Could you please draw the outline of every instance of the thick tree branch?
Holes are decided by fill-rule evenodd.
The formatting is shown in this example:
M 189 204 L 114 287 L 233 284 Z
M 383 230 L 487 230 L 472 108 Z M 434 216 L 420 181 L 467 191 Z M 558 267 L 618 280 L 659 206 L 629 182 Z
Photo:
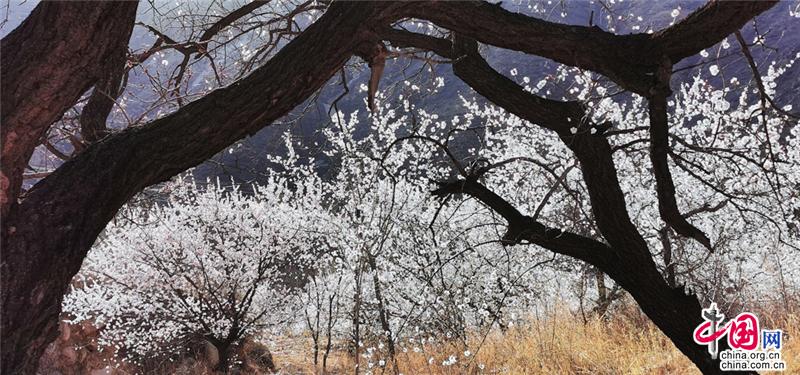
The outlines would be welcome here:
M 122 90 L 121 86 L 124 76 L 127 72 L 125 68 L 127 46 L 123 46 L 113 57 L 114 61 L 108 63 L 115 65 L 106 72 L 105 77 L 97 81 L 90 97 L 88 101 L 82 110 L 79 118 L 81 135 L 85 144 L 91 144 L 103 138 L 108 134 L 108 130 L 106 126 L 106 121 Z
M 455 74 L 485 98 L 524 119 L 556 132 L 575 153 L 579 160 L 590 195 L 593 211 L 601 231 L 606 239 L 616 249 L 637 249 L 632 251 L 640 253 L 648 251 L 646 244 L 628 216 L 626 205 L 619 183 L 608 143 L 599 133 L 592 135 L 587 130 L 592 127 L 604 130 L 605 126 L 594 125 L 589 122 L 582 106 L 577 102 L 562 102 L 539 97 L 528 92 L 511 80 L 491 68 L 477 52 L 477 43 L 473 40 L 456 34 L 452 55 L 454 59 L 453 68 Z M 435 46 L 440 50 L 443 44 L 428 37 L 420 38 L 407 32 L 397 30 L 390 33 L 384 33 L 390 41 L 420 47 L 425 45 Z M 578 128 L 578 133 L 573 135 L 569 128 Z
M 445 198 L 454 194 L 464 194 L 472 197 L 485 204 L 494 211 L 502 216 L 508 223 L 508 230 L 503 239 L 503 243 L 512 245 L 526 241 L 535 244 L 559 254 L 566 255 L 596 265 L 604 266 L 613 252 L 607 245 L 593 239 L 543 225 L 531 217 L 522 214 L 510 203 L 472 178 L 458 180 L 440 183 L 438 188 L 431 193 L 435 196 Z
M 457 34 L 454 39 L 453 48 L 456 57 L 453 63 L 453 72 L 467 84 L 483 96 L 512 113 L 520 117 L 561 134 L 570 134 L 570 127 L 578 127 L 580 123 L 584 122 L 585 112 L 581 104 L 574 101 L 560 101 L 543 98 L 529 93 L 512 80 L 494 70 L 479 53 L 476 41 Z
M 627 89 L 637 92 L 646 90 L 647 73 L 655 63 L 644 50 L 649 47 L 648 43 L 650 36 L 646 34 L 617 35 L 604 31 L 597 27 L 574 26 L 550 22 L 505 10 L 499 5 L 481 2 L 424 2 L 413 9 L 408 16 L 428 20 L 442 27 L 464 36 L 475 39 L 483 43 L 547 58 L 566 65 L 574 66 L 604 74 Z
M 84 2 L 43 2 L 36 7 L 25 21 L 2 40 L 0 66 L 2 85 L 0 123 L 0 136 L 2 140 L 2 164 L 0 168 L 0 215 L 5 218 L 18 196 L 24 168 L 47 129 L 90 87 L 105 76 L 106 72 L 117 62 L 119 51 L 126 48 L 132 29 L 137 7 L 137 2 L 110 2 L 100 3 L 88 1 Z
M 452 48 L 452 44 L 450 40 L 432 36 L 389 27 L 385 27 L 379 32 L 384 40 L 390 42 L 392 46 L 399 48 L 417 48 L 430 51 L 435 53 L 442 57 L 451 59 L 455 58 Z
M 245 16 L 255 10 L 269 3 L 271 0 L 255 0 L 229 13 L 220 19 L 202 33 L 199 39 L 198 49 L 198 58 L 207 52 L 207 46 L 209 41 L 221 31 L 232 24 L 239 19 Z
M 665 53 L 675 63 L 712 45 L 737 30 L 749 20 L 775 5 L 778 1 L 712 1 L 677 24 L 653 35 L 645 34 L 616 35 L 594 27 L 575 26 L 549 22 L 505 10 L 501 6 L 483 2 L 424 2 L 413 8 L 407 16 L 428 20 L 442 27 L 484 43 L 547 58 L 563 64 L 595 71 L 608 77 L 624 88 L 646 96 L 652 82 L 651 77 L 661 62 L 661 58 Z
M 728 1 L 712 0 L 673 26 L 653 34 L 652 40 L 659 45 L 664 54 L 675 64 L 682 59 L 693 55 L 706 48 L 713 46 L 727 36 L 734 33 L 755 17 L 777 4 L 778 0 L 736 1 Z
M 382 37 L 396 47 L 411 47 L 427 49 L 443 57 L 454 59 L 452 64 L 454 74 L 480 94 L 497 105 L 520 117 L 559 133 L 569 134 L 570 125 L 577 127 L 585 115 L 580 103 L 573 101 L 559 101 L 538 97 L 527 92 L 515 82 L 493 69 L 479 53 L 477 42 L 473 39 L 456 34 L 453 42 L 443 39 L 406 31 L 388 28 L 381 31 Z
M 108 61 L 114 67 L 109 70 L 104 78 L 98 81 L 90 98 L 81 112 L 80 121 L 83 140 L 87 143 L 94 143 L 108 135 L 106 121 L 113 108 L 117 98 L 123 89 L 121 85 L 130 68 L 125 66 L 127 49 L 123 49 L 111 56 L 116 62 Z M 180 85 L 190 53 L 197 53 L 197 59 L 208 53 L 208 42 L 221 31 L 249 13 L 269 3 L 270 0 L 256 0 L 241 7 L 227 14 L 204 31 L 200 38 L 198 43 L 186 43 L 184 47 L 175 47 L 186 56 L 175 81 L 176 86 Z M 164 41 L 169 45 L 178 46 L 177 42 L 150 26 L 141 24 L 157 35 L 157 40 L 151 49 L 136 57 L 135 64 L 139 64 L 159 49 L 164 49 Z
M 653 174 L 655 179 L 659 211 L 661 217 L 670 227 L 683 236 L 695 239 L 708 249 L 713 251 L 710 239 L 699 229 L 690 223 L 680 212 L 677 203 L 675 187 L 668 163 L 668 156 L 670 152 L 669 139 L 669 131 L 667 111 L 667 97 L 670 93 L 669 82 L 672 66 L 666 59 L 656 75 L 659 83 L 650 90 L 652 94 L 648 99 L 648 105 L 650 125 L 650 156 L 653 167 Z
M 382 77 L 385 66 L 385 62 L 389 52 L 379 38 L 372 40 L 368 40 L 360 44 L 354 53 L 362 58 L 368 65 L 371 71 L 370 78 L 368 82 L 368 106 L 371 112 L 375 110 L 375 96 L 379 87 L 379 83 Z

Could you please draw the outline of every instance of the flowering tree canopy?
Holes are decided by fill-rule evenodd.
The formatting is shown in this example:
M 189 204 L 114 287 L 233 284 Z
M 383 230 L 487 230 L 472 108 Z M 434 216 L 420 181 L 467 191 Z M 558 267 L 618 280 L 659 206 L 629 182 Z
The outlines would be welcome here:
M 304 277 L 297 269 L 305 269 L 315 256 L 314 235 L 307 233 L 308 229 L 315 226 L 313 213 L 290 205 L 302 192 L 292 192 L 277 185 L 256 190 L 256 194 L 247 196 L 237 189 L 226 191 L 213 186 L 202 190 L 194 184 L 181 181 L 175 184 L 167 203 L 153 207 L 125 209 L 117 220 L 108 227 L 87 259 L 79 278 L 80 286 L 70 292 L 64 303 L 64 309 L 71 314 L 73 321 L 88 320 L 101 327 L 100 344 L 123 350 L 127 359 L 136 361 L 143 358 L 168 357 L 192 347 L 189 343 L 203 339 L 217 347 L 222 360 L 219 366 L 226 368 L 230 349 L 245 337 L 263 334 L 274 325 L 287 321 L 292 314 L 298 281 Z

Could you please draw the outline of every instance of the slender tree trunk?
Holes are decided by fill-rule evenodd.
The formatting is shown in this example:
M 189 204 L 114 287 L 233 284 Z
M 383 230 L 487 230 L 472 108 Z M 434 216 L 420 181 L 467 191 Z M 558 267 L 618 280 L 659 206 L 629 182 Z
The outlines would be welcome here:
M 231 341 L 218 339 L 212 336 L 205 336 L 206 344 L 206 352 L 205 359 L 209 365 L 214 365 L 214 371 L 228 374 L 232 347 L 233 346 Z
M 396 351 L 393 334 L 391 328 L 389 318 L 389 313 L 385 305 L 375 257 L 370 254 L 366 254 L 369 258 L 369 264 L 373 274 L 373 286 L 378 304 L 378 308 L 379 318 L 383 332 L 386 336 L 386 340 L 389 357 L 393 367 L 393 373 L 398 374 L 399 370 L 396 359 Z
M 341 280 L 341 275 L 337 284 L 337 292 L 333 295 L 328 298 L 328 319 L 326 327 L 326 339 L 325 350 L 323 354 L 322 365 L 322 373 L 327 375 L 327 362 L 332 348 L 332 344 L 333 336 L 332 332 L 335 319 L 339 319 L 335 316 L 338 315 L 338 299 L 339 287 Z M 334 312 L 334 305 L 336 305 L 337 307 Z M 333 302 L 337 299 L 336 303 Z
M 361 339 L 360 324 L 361 306 L 363 298 L 362 291 L 363 268 L 362 266 L 363 262 L 360 258 L 354 274 L 355 287 L 354 296 L 354 303 L 352 311 L 352 322 L 353 356 L 355 363 L 354 370 L 354 374 L 357 375 L 360 373 L 360 353 Z
M 321 310 L 321 307 L 318 303 L 318 309 L 316 313 L 316 320 L 314 328 L 312 333 L 313 347 L 313 360 L 315 371 L 318 369 L 318 364 L 320 345 L 319 341 L 320 333 L 320 329 L 319 325 L 320 321 L 320 314 L 319 310 Z
M 597 269 L 593 269 L 597 289 L 598 293 L 598 299 L 595 306 L 594 311 L 599 317 L 605 317 L 608 309 L 613 301 L 605 282 L 605 275 L 602 271 Z
M 316 275 L 309 281 L 314 284 L 315 298 L 315 302 L 314 306 L 316 306 L 315 319 L 312 323 L 311 317 L 308 312 L 307 306 L 304 310 L 304 313 L 308 330 L 311 332 L 313 356 L 313 360 L 315 371 L 316 373 L 318 370 L 318 364 L 320 344 L 319 342 L 320 334 L 320 322 L 322 306 L 320 298 L 319 286 L 317 283 Z M 311 298 L 310 293 L 308 298 Z

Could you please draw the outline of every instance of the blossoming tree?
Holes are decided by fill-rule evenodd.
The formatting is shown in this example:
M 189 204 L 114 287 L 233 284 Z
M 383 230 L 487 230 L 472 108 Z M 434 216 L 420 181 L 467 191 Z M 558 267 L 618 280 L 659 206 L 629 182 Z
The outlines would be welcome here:
M 286 201 L 297 201 L 295 193 L 277 185 L 258 189 L 252 196 L 235 189 L 223 189 L 215 184 L 204 190 L 192 183 L 180 181 L 174 184 L 167 203 L 148 208 L 134 207 L 127 209 L 107 228 L 79 274 L 79 285 L 68 294 L 63 306 L 74 322 L 87 320 L 101 327 L 99 343 L 111 350 L 117 350 L 125 360 L 141 363 L 144 359 L 165 358 L 184 353 L 197 342 L 208 342 L 218 350 L 218 369 L 227 370 L 234 348 L 246 338 L 266 335 L 272 327 L 281 327 L 292 318 L 298 291 L 304 277 L 302 273 L 313 262 L 313 237 L 307 230 L 315 226 L 313 213 L 293 206 Z

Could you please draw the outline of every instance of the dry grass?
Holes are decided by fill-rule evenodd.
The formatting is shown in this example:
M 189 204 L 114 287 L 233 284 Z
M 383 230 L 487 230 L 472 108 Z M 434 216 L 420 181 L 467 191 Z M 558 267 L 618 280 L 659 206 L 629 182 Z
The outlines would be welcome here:
M 590 318 L 586 321 L 561 307 L 542 318 L 532 318 L 529 324 L 512 328 L 504 333 L 492 332 L 480 346 L 482 336 L 471 339 L 470 348 L 474 353 L 465 358 L 463 347 L 447 343 L 417 345 L 421 352 L 415 352 L 413 344 L 405 343 L 397 358 L 400 372 L 404 374 L 634 374 L 699 374 L 698 370 L 673 345 L 660 331 L 634 308 L 624 308 L 614 313 L 611 319 Z M 285 374 L 315 374 L 310 348 L 294 348 L 274 354 L 276 365 Z M 800 316 L 794 312 L 768 315 L 761 313 L 763 328 L 780 328 L 790 335 L 800 329 Z M 345 352 L 334 352 L 328 362 L 328 372 L 332 374 L 353 373 L 355 363 Z M 800 346 L 789 336 L 784 343 L 783 356 L 790 373 L 800 362 Z M 380 355 L 376 353 L 371 356 L 373 374 L 394 374 L 391 370 L 383 371 L 378 365 Z M 457 355 L 457 363 L 450 365 L 441 364 L 452 355 Z M 362 370 L 368 367 L 369 360 L 361 359 Z
M 451 342 L 402 342 L 398 349 L 397 361 L 400 372 L 407 375 L 504 374 L 700 374 L 691 362 L 677 350 L 667 338 L 631 303 L 610 313 L 608 319 L 594 318 L 585 319 L 561 307 L 528 319 L 528 324 L 513 327 L 505 332 L 493 331 L 488 336 L 474 334 L 469 340 L 469 355 L 465 356 L 465 346 Z M 242 347 L 239 356 L 245 363 L 235 372 L 242 375 L 266 373 L 268 366 L 264 365 L 266 349 L 270 349 L 275 365 L 281 374 L 322 374 L 321 368 L 315 369 L 309 338 L 286 335 L 268 347 L 251 343 Z M 93 350 L 94 337 L 78 327 L 63 335 L 48 352 L 39 373 L 49 374 L 96 373 L 90 370 L 105 368 L 103 353 Z M 800 307 L 786 310 L 783 305 L 754 312 L 760 317 L 762 329 L 783 329 L 785 336 L 782 356 L 789 369 L 784 374 L 799 373 L 796 369 L 800 364 L 800 344 L 795 342 L 793 335 L 800 331 Z M 112 370 L 111 374 L 216 374 L 201 356 L 187 357 L 173 363 L 137 368 L 125 366 Z M 327 368 L 329 374 L 354 374 L 355 364 L 353 357 L 341 345 L 329 356 Z M 362 373 L 394 375 L 394 371 L 380 366 L 379 362 L 385 354 L 378 351 L 361 360 Z M 455 363 L 444 365 L 450 356 L 455 356 Z

